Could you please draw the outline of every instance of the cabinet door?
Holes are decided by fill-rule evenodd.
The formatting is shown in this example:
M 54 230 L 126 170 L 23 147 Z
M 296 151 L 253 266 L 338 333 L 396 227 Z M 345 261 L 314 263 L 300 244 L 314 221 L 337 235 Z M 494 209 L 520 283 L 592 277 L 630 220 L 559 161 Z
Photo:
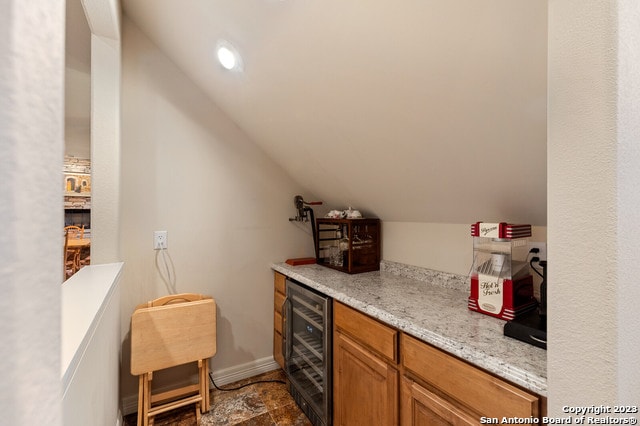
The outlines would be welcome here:
M 335 425 L 351 426 L 356 425 L 398 425 L 397 411 L 398 401 L 398 371 L 338 331 L 334 336 L 334 421 Z
M 401 407 L 400 409 L 402 426 L 439 426 L 444 425 L 459 426 L 480 425 L 478 418 L 470 415 L 411 380 L 403 376 L 401 388 Z

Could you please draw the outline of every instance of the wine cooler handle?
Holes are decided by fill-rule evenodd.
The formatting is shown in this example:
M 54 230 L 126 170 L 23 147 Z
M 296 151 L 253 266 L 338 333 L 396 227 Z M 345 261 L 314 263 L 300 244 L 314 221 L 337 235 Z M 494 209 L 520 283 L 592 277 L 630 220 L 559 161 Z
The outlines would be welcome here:
M 288 295 L 287 295 L 281 307 L 282 317 L 282 327 L 283 333 L 282 346 L 282 352 L 284 356 L 286 366 L 290 358 L 291 352 L 289 342 L 291 337 L 290 334 L 290 328 L 287 323 L 287 317 L 289 316 L 290 310 L 291 302 Z

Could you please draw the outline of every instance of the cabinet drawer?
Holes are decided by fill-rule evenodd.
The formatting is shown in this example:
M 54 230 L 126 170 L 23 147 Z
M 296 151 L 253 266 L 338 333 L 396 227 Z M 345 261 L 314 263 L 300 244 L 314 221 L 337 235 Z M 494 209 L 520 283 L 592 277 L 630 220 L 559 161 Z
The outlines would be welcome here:
M 284 369 L 284 359 L 283 355 L 282 346 L 283 339 L 281 334 L 277 332 L 274 332 L 273 346 L 274 358 L 275 360 L 282 369 Z
M 282 326 L 282 315 L 278 312 L 274 312 L 274 330 L 279 333 L 281 334 L 283 333 Z
M 344 305 L 340 303 L 334 303 L 334 320 L 335 326 L 339 329 L 380 354 L 389 359 L 397 362 L 397 331 L 371 318 L 366 315 Z
M 275 312 L 282 314 L 282 309 L 285 299 L 285 295 L 281 293 L 275 291 L 274 296 L 274 308 Z
M 400 346 L 402 355 L 402 363 L 405 368 L 413 372 L 422 380 L 432 385 L 451 397 L 469 407 L 480 415 L 491 417 L 511 416 L 516 417 L 539 417 L 539 400 L 537 396 L 528 393 L 458 359 L 412 337 L 402 334 Z
M 279 292 L 283 294 L 286 294 L 285 286 L 286 276 L 280 273 L 276 272 L 275 271 L 274 278 L 275 291 Z

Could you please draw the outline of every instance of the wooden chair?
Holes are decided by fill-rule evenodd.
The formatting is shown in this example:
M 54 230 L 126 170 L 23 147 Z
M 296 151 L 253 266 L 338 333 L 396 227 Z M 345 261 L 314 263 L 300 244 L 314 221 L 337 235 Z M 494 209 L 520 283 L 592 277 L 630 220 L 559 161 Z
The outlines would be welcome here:
M 69 232 L 65 228 L 64 235 L 64 240 L 63 263 L 63 282 L 65 281 L 77 272 L 79 252 L 77 250 L 71 249 L 68 247 L 70 236 Z
M 90 253 L 91 249 L 89 245 L 80 249 L 78 258 L 79 268 L 86 266 L 91 264 L 91 258 Z
M 72 238 L 84 238 L 84 226 L 81 227 L 73 225 L 69 225 L 71 226 L 65 226 L 64 229 L 71 239 Z
M 73 260 L 74 264 L 69 268 L 71 270 L 71 274 L 68 277 L 65 270 L 65 279 L 74 274 L 80 269 L 81 265 L 81 248 L 68 248 L 68 239 L 80 239 L 84 238 L 84 226 L 81 227 L 77 226 L 71 225 L 64 227 L 65 237 L 65 262 Z
M 215 301 L 211 297 L 189 293 L 185 293 L 163 297 L 138 306 L 132 315 L 131 326 L 131 374 L 139 376 L 138 411 L 138 425 L 153 425 L 155 415 L 191 404 L 195 404 L 197 424 L 200 424 L 201 413 L 209 411 L 210 405 L 208 373 L 208 361 L 216 352 L 216 310 Z M 153 372 L 196 361 L 198 365 L 198 383 L 157 394 L 152 393 L 151 386 Z

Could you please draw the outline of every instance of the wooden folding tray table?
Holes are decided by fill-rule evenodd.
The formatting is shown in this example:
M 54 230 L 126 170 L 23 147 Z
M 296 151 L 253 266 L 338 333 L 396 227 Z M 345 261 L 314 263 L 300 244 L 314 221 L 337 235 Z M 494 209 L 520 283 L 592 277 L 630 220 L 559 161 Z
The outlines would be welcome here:
M 209 411 L 208 359 L 216 354 L 216 307 L 214 298 L 197 294 L 184 293 L 164 297 L 138 306 L 132 315 L 131 330 L 131 374 L 139 376 L 138 413 L 138 425 L 153 425 L 154 416 L 190 404 L 195 404 L 197 423 L 200 424 L 200 414 Z M 198 383 L 173 390 L 155 394 L 151 391 L 153 372 L 191 362 L 198 362 Z

